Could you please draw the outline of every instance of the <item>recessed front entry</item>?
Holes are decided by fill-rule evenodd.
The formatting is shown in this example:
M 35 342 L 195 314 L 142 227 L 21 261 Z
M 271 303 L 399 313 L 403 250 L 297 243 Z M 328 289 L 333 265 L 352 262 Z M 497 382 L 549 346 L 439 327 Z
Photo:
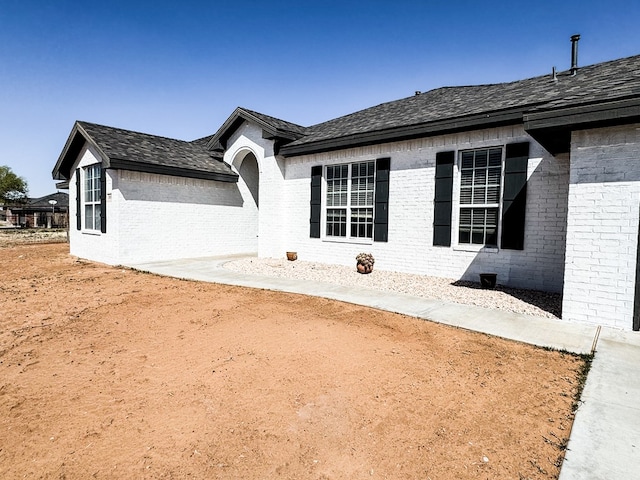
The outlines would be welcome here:
M 252 248 L 252 252 L 258 252 L 259 222 L 259 194 L 260 174 L 258 162 L 255 154 L 251 151 L 247 149 L 239 152 L 235 157 L 232 163 L 239 175 L 238 187 L 242 196 L 243 202 L 242 209 L 244 213 L 243 217 L 247 223 L 246 226 L 250 228 L 254 233 L 252 236 L 252 242 L 255 242 Z
M 250 152 L 242 159 L 239 169 L 239 175 L 246 185 L 254 201 L 257 208 L 259 208 L 259 171 L 256 156 Z

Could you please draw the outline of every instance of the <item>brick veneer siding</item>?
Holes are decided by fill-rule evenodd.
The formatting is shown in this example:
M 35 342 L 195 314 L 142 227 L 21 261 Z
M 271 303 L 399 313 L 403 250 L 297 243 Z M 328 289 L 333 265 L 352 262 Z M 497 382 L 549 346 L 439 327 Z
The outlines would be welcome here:
M 110 264 L 127 264 L 160 260 L 257 252 L 257 208 L 243 182 L 237 184 L 146 173 L 115 170 L 107 170 L 107 233 L 80 231 L 75 228 L 76 188 L 70 188 L 70 248 L 73 255 Z M 82 167 L 98 162 L 98 156 L 90 150 L 83 150 L 78 167 Z M 76 182 L 74 173 L 71 179 L 71 186 Z
M 572 138 L 565 275 L 563 305 L 563 318 L 572 321 L 610 326 L 628 330 L 632 329 L 640 198 L 640 123 L 634 125 L 581 131 L 573 133 Z
M 526 134 L 521 127 L 504 127 L 463 133 L 290 158 L 286 159 L 284 202 L 286 213 L 284 224 L 286 234 L 276 254 L 282 257 L 287 250 L 297 251 L 300 259 L 355 266 L 355 255 L 361 251 L 372 252 L 376 259 L 376 268 L 381 269 L 477 281 L 480 272 L 494 272 L 498 274 L 498 282 L 507 285 L 551 291 L 562 291 L 569 167 L 568 157 L 554 158 Z M 436 247 L 432 245 L 433 225 L 435 159 L 437 152 L 496 146 L 523 141 L 531 142 L 528 170 L 528 186 L 524 251 L 485 249 L 475 251 L 459 247 Z M 312 166 L 346 163 L 376 159 L 382 157 L 391 157 L 388 242 L 345 242 L 324 238 L 324 222 L 320 239 L 309 238 L 309 218 L 310 174 Z M 457 164 L 454 170 L 453 242 L 457 241 L 457 220 L 459 179 Z
M 118 264 L 118 256 L 117 229 L 113 229 L 115 225 L 109 225 L 110 231 L 109 235 L 104 235 L 99 232 L 91 232 L 84 230 L 84 222 L 83 225 L 83 230 L 77 230 L 76 225 L 77 212 L 76 201 L 76 185 L 78 181 L 76 169 L 82 168 L 93 164 L 100 163 L 99 155 L 91 149 L 84 148 L 80 154 L 77 162 L 72 171 L 72 175 L 70 179 L 69 198 L 69 225 L 70 253 L 78 257 L 110 264 Z M 111 192 L 112 188 L 112 180 L 113 176 L 111 172 L 107 172 L 107 192 Z M 107 200 L 108 215 L 112 213 L 110 210 L 111 202 Z

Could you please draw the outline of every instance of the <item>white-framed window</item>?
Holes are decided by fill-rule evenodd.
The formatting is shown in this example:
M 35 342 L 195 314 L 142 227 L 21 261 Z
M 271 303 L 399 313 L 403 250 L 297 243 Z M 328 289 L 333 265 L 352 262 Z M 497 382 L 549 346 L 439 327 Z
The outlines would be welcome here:
M 331 238 L 354 238 L 373 239 L 374 200 L 375 182 L 375 161 L 366 161 L 355 163 L 325 166 L 326 189 L 325 214 L 325 236 Z
M 83 184 L 84 188 L 83 196 L 84 214 L 84 228 L 88 230 L 96 230 L 100 231 L 101 227 L 101 189 L 100 182 L 101 170 L 100 165 L 91 165 L 83 169 L 84 180 Z
M 458 245 L 475 245 L 491 247 L 497 247 L 500 214 L 503 153 L 503 147 L 491 147 L 460 152 L 459 166 L 460 178 L 458 237 Z

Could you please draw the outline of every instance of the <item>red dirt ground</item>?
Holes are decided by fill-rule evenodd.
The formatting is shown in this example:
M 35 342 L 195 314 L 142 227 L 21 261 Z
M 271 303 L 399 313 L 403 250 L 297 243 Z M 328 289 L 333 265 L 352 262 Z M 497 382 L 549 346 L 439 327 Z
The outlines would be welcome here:
M 78 479 L 82 478 L 129 479 L 215 478 L 226 479 L 556 479 L 573 419 L 572 404 L 583 362 L 581 358 L 372 309 L 311 297 L 171 279 L 79 260 L 68 255 L 68 244 L 5 246 L 0 252 L 0 478 Z

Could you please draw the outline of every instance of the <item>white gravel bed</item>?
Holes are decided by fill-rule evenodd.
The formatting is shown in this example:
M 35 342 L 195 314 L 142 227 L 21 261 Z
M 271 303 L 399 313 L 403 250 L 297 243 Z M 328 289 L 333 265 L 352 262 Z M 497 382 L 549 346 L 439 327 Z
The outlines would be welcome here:
M 510 288 L 498 285 L 492 290 L 480 288 L 480 283 L 458 281 L 451 279 L 378 270 L 374 269 L 371 274 L 359 274 L 354 266 L 350 267 L 301 261 L 287 261 L 286 259 L 248 258 L 225 263 L 223 267 L 236 272 L 284 278 L 317 281 L 348 286 L 361 286 L 365 288 L 417 296 L 426 298 L 496 309 L 549 318 L 560 318 L 562 294 Z

